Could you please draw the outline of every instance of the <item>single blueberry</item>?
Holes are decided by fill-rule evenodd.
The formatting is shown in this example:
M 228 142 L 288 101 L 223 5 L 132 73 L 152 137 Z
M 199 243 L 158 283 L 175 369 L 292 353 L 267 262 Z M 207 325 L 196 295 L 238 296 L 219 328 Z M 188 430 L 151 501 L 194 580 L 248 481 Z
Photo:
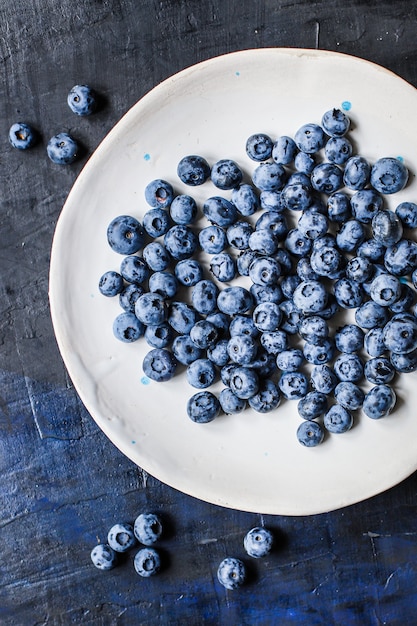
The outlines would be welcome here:
M 120 254 L 124 254 L 129 255 L 138 252 L 143 246 L 145 242 L 145 234 L 141 223 L 134 217 L 126 215 L 120 215 L 112 220 L 107 229 L 107 236 L 108 242 L 112 250 Z
M 364 332 L 360 327 L 355 324 L 346 324 L 337 330 L 334 338 L 336 347 L 341 353 L 351 354 L 360 351 L 364 346 Z
M 293 296 L 294 305 L 304 314 L 317 314 L 325 308 L 328 300 L 328 294 L 324 285 L 319 281 L 303 281 L 295 289 Z
M 253 250 L 259 254 L 267 256 L 272 255 L 277 251 L 278 247 L 278 239 L 275 235 L 272 230 L 263 229 L 259 229 L 252 232 L 249 238 L 248 243 L 251 250 Z
M 216 366 L 221 367 L 225 366 L 229 361 L 229 356 L 227 348 L 229 340 L 225 338 L 218 340 L 215 344 L 208 347 L 207 352 L 207 356 Z
M 307 237 L 311 239 L 315 239 L 320 236 L 325 234 L 327 231 L 329 226 L 327 217 L 323 214 L 317 213 L 307 209 L 302 214 L 298 221 L 297 226 L 300 232 Z
M 344 167 L 343 181 L 345 186 L 355 191 L 361 190 L 365 188 L 369 181 L 371 172 L 371 167 L 368 161 L 364 158 L 358 155 L 354 155 L 348 159 Z
M 150 276 L 148 285 L 151 292 L 158 293 L 165 298 L 169 299 L 173 298 L 176 294 L 178 289 L 178 281 L 175 275 L 170 272 L 166 271 L 156 271 Z
M 283 188 L 287 174 L 282 164 L 265 162 L 257 166 L 252 175 L 252 180 L 255 187 L 261 191 L 278 191 Z
M 172 185 L 167 181 L 160 179 L 156 179 L 151 181 L 146 185 L 144 194 L 146 202 L 153 208 L 164 208 L 169 207 L 174 197 L 174 191 Z
M 305 360 L 302 350 L 295 348 L 288 348 L 279 352 L 276 357 L 276 362 L 277 366 L 281 371 L 292 372 L 298 371 Z
M 170 380 L 175 374 L 177 363 L 175 356 L 170 351 L 165 348 L 154 348 L 146 354 L 143 360 L 142 366 L 144 374 L 149 378 L 157 382 L 164 382 Z
M 213 345 L 217 341 L 218 337 L 218 332 L 215 326 L 210 322 L 204 319 L 196 322 L 196 323 L 192 328 L 190 332 L 190 338 L 197 347 L 202 349 L 206 349 Z
M 335 350 L 334 342 L 332 338 L 328 338 L 319 343 L 321 344 L 305 342 L 303 349 L 303 354 L 306 360 L 310 363 L 317 365 L 324 364 L 331 361 L 333 358 Z
M 357 282 L 362 283 L 368 281 L 372 276 L 374 269 L 373 265 L 371 261 L 365 257 L 356 256 L 354 257 L 350 258 L 346 266 L 346 277 Z
M 239 365 L 249 365 L 256 355 L 258 350 L 258 345 L 256 339 L 247 334 L 243 335 L 234 335 L 229 339 L 227 347 L 227 352 L 231 361 Z
M 175 337 L 172 343 L 172 351 L 175 357 L 180 363 L 184 365 L 188 365 L 194 361 L 198 359 L 203 357 L 204 353 L 203 349 L 200 348 L 193 342 L 188 334 L 183 334 Z
M 388 320 L 388 313 L 386 308 L 370 300 L 365 302 L 358 307 L 355 312 L 355 322 L 362 328 L 368 330 L 380 326 L 384 326 Z
M 402 373 L 409 373 L 413 372 L 417 370 L 417 349 L 411 352 L 406 354 L 390 353 L 390 361 L 397 372 Z
M 9 130 L 9 140 L 11 145 L 19 150 L 24 150 L 32 148 L 37 142 L 39 138 L 37 132 L 30 124 L 19 122 L 12 125 Z
M 217 306 L 220 311 L 229 315 L 234 315 L 248 312 L 253 306 L 253 299 L 251 293 L 243 287 L 239 286 L 232 287 L 227 287 L 220 292 L 217 297 Z
M 277 140 L 273 146 L 271 155 L 273 160 L 277 163 L 281 163 L 283 165 L 288 165 L 294 161 L 297 151 L 297 147 L 294 140 L 290 137 L 286 136 L 280 136 Z
M 256 394 L 259 389 L 259 377 L 256 371 L 246 366 L 237 366 L 230 370 L 230 376 L 229 385 L 234 394 L 239 398 L 247 400 Z
M 350 411 L 356 410 L 362 407 L 365 395 L 364 391 L 359 386 L 352 382 L 347 381 L 339 382 L 334 391 L 334 396 L 338 404 Z
M 214 254 L 219 253 L 225 249 L 227 245 L 227 236 L 225 231 L 219 226 L 213 224 L 209 226 L 205 227 L 200 231 L 198 236 L 200 245 L 203 251 L 209 254 Z
M 243 175 L 242 171 L 235 161 L 228 159 L 223 159 L 218 161 L 212 166 L 211 173 L 211 180 L 214 185 L 220 189 L 225 190 L 233 189 L 238 187 L 242 181 Z
M 138 319 L 134 313 L 125 311 L 116 317 L 113 324 L 113 332 L 115 337 L 119 340 L 126 343 L 132 343 L 142 337 L 145 331 L 145 325 Z
M 296 433 L 298 441 L 303 445 L 307 447 L 314 447 L 318 445 L 323 442 L 324 436 L 324 431 L 322 427 L 319 423 L 312 420 L 306 420 L 300 424 L 298 428 Z
M 259 196 L 260 204 L 260 208 L 267 211 L 276 212 L 280 212 L 284 211 L 286 207 L 282 201 L 281 196 L 281 191 L 262 191 Z
M 170 215 L 173 221 L 178 224 L 187 225 L 192 223 L 196 220 L 198 211 L 196 201 L 191 196 L 184 194 L 174 197 L 170 206 Z
M 400 241 L 391 247 L 386 249 L 384 256 L 384 263 L 387 271 L 397 276 L 404 276 L 413 272 L 417 267 L 417 243 L 411 240 L 405 239 L 401 239 Z
M 104 273 L 101 277 L 98 285 L 100 293 L 105 296 L 110 297 L 116 296 L 122 292 L 124 287 L 123 277 L 118 272 L 110 270 Z
M 216 309 L 218 304 L 217 301 L 219 293 L 219 289 L 213 281 L 207 279 L 203 279 L 196 283 L 192 288 L 191 298 L 193 306 L 200 314 L 206 315 L 212 313 Z
M 281 287 L 278 283 L 267 285 L 257 284 L 253 283 L 250 288 L 250 291 L 253 297 L 255 306 L 263 302 L 274 302 L 278 304 L 282 302 L 284 298 Z
M 109 545 L 105 544 L 99 544 L 95 546 L 91 552 L 91 559 L 95 567 L 103 571 L 107 571 L 111 569 L 116 565 L 117 557 L 116 553 Z
M 187 155 L 180 160 L 177 167 L 177 174 L 181 181 L 187 185 L 192 186 L 198 186 L 203 184 L 210 176 L 211 169 L 206 159 L 198 155 Z
M 343 171 L 334 163 L 328 163 L 324 162 L 316 165 L 311 174 L 311 184 L 316 191 L 329 195 L 339 190 L 343 185 Z
M 236 221 L 238 214 L 237 210 L 234 204 L 225 198 L 218 196 L 213 196 L 206 200 L 203 205 L 203 212 L 209 222 L 225 229 Z
M 321 317 L 317 315 L 314 315 L 303 318 L 299 327 L 299 334 L 304 340 L 312 344 L 321 345 L 329 336 L 329 327 L 326 321 Z
M 134 313 L 135 311 L 135 305 L 138 298 L 145 293 L 144 286 L 139 285 L 128 284 L 119 295 L 119 303 L 122 309 L 126 311 Z
M 400 219 L 404 227 L 411 228 L 417 228 L 417 204 L 412 202 L 402 202 L 396 207 L 395 212 Z
M 146 292 L 138 298 L 135 304 L 135 313 L 138 319 L 145 325 L 158 325 L 164 322 L 167 318 L 167 305 L 164 297 L 158 293 Z
M 253 410 L 260 413 L 266 413 L 275 409 L 280 405 L 281 399 L 281 394 L 276 384 L 272 380 L 268 378 L 264 380 L 261 380 L 258 392 L 248 399 L 248 403 Z
M 381 273 L 373 279 L 370 285 L 370 295 L 373 301 L 383 306 L 391 306 L 400 298 L 402 290 L 401 289 L 401 284 L 398 278 L 388 273 Z
M 193 286 L 203 279 L 203 269 L 201 264 L 197 260 L 193 259 L 185 259 L 176 263 L 174 271 L 177 279 L 181 284 L 188 287 Z
M 281 201 L 287 209 L 294 211 L 303 211 L 311 206 L 313 198 L 311 188 L 305 184 L 293 181 L 285 185 L 281 193 Z
M 220 392 L 219 397 L 219 401 L 222 409 L 225 414 L 232 414 L 241 413 L 246 407 L 246 400 L 239 398 L 233 392 L 230 388 L 226 387 Z
M 310 154 L 305 153 L 307 152 L 300 152 L 295 156 L 294 161 L 295 169 L 300 172 L 304 173 L 308 175 L 312 172 L 316 164 L 314 157 Z
M 208 391 L 202 391 L 195 394 L 188 400 L 187 407 L 187 414 L 192 421 L 196 423 L 209 423 L 219 415 L 221 408 L 220 402 L 214 394 Z
M 353 423 L 353 417 L 351 413 L 344 407 L 339 404 L 336 404 L 331 406 L 325 414 L 323 418 L 323 424 L 327 431 L 335 434 L 339 434 L 343 433 L 347 431 L 352 427 Z
M 170 228 L 166 233 L 164 237 L 164 244 L 166 249 L 173 258 L 178 261 L 191 257 L 197 249 L 198 241 L 197 235 L 187 226 L 178 224 Z
M 337 108 L 334 108 L 330 110 L 325 112 L 321 120 L 321 124 L 325 132 L 331 137 L 341 137 L 345 135 L 349 129 L 350 121 L 347 115 L 341 110 Z
M 367 353 L 371 357 L 375 357 L 382 356 L 386 350 L 383 335 L 384 331 L 383 327 L 375 327 L 377 328 L 372 328 L 365 334 L 364 341 L 364 347 Z
M 227 240 L 230 246 L 238 250 L 246 250 L 249 246 L 249 239 L 253 231 L 252 225 L 247 222 L 242 221 L 238 221 L 232 225 L 228 227 L 226 232 Z
M 253 215 L 260 207 L 260 199 L 256 191 L 252 185 L 244 183 L 233 189 L 231 197 L 232 202 L 235 206 L 239 214 L 246 217 Z
M 163 529 L 162 520 L 158 514 L 151 512 L 142 513 L 137 516 L 134 522 L 134 534 L 137 539 L 142 545 L 149 546 L 155 543 L 161 537 Z
M 231 282 L 235 276 L 237 271 L 235 259 L 227 252 L 222 252 L 212 256 L 209 265 L 209 269 L 212 274 L 218 281 L 223 282 Z
M 165 348 L 169 346 L 172 342 L 174 338 L 174 334 L 172 329 L 167 322 L 162 323 L 162 324 L 154 326 L 146 326 L 144 337 L 146 341 L 151 347 L 156 348 Z
M 387 210 L 378 210 L 372 220 L 372 225 L 373 237 L 384 246 L 391 247 L 401 240 L 403 233 L 403 228 L 401 220 L 394 212 Z
M 246 153 L 249 158 L 254 161 L 258 162 L 267 161 L 271 157 L 273 148 L 273 142 L 271 138 L 267 135 L 263 133 L 252 134 L 247 140 L 246 143 Z
M 246 581 L 246 569 L 244 563 L 239 559 L 231 557 L 224 558 L 217 569 L 217 577 L 221 585 L 229 590 L 234 590 L 241 586 Z
M 372 168 L 370 176 L 370 183 L 378 192 L 385 194 L 393 194 L 403 189 L 407 183 L 409 175 L 407 168 L 399 159 L 389 157 L 385 157 L 376 161 Z
M 130 523 L 117 523 L 110 528 L 107 539 L 110 547 L 117 552 L 123 553 L 127 551 L 131 548 L 136 544 L 136 540 L 133 527 Z
M 310 391 L 304 396 L 306 397 L 300 399 L 297 406 L 298 412 L 301 417 L 306 420 L 312 420 L 317 418 L 323 415 L 327 409 L 327 397 L 324 393 L 316 391 Z
M 288 233 L 287 237 L 285 241 L 285 248 L 296 257 L 300 257 L 307 256 L 310 252 L 312 245 L 312 240 L 306 236 L 297 228 L 292 228 Z
M 362 303 L 365 296 L 362 285 L 357 281 L 347 278 L 340 278 L 335 282 L 333 287 L 335 299 L 340 307 L 347 309 L 351 309 L 359 307 Z
M 364 373 L 366 378 L 370 383 L 378 385 L 379 384 L 385 384 L 391 382 L 395 375 L 395 368 L 387 357 L 380 356 L 368 360 L 365 364 Z
M 125 280 L 130 283 L 135 285 L 139 285 L 143 283 L 148 279 L 150 273 L 150 269 L 145 259 L 136 255 L 125 256 L 120 265 L 120 273 Z
M 159 237 L 165 234 L 169 229 L 172 225 L 168 211 L 166 209 L 158 208 L 153 208 L 155 209 L 150 209 L 144 214 L 142 222 L 143 222 L 143 227 L 147 233 L 150 237 L 155 238 Z
M 77 160 L 80 155 L 80 144 L 71 136 L 67 133 L 63 132 L 54 136 L 48 141 L 47 148 L 47 154 L 49 158 L 54 164 L 65 165 L 71 164 Z
M 314 390 L 327 394 L 332 393 L 339 381 L 336 375 L 331 367 L 326 364 L 322 364 L 320 365 L 316 365 L 312 370 L 310 377 L 311 384 Z
M 383 205 L 383 199 L 379 193 L 372 189 L 362 189 L 353 194 L 350 200 L 352 215 L 355 219 L 365 224 L 370 224 L 373 218 L 378 211 L 382 209 Z
M 175 301 L 170 303 L 168 311 L 167 321 L 176 332 L 180 334 L 189 334 L 191 329 L 199 318 L 199 315 L 195 308 L 184 302 L 180 301 Z
M 214 363 L 207 358 L 198 358 L 187 366 L 186 374 L 187 382 L 193 387 L 199 389 L 205 389 L 213 384 L 216 380 L 217 372 Z
M 352 144 L 347 138 L 343 137 L 331 137 L 327 142 L 325 146 L 325 156 L 329 162 L 333 163 L 337 165 L 342 165 L 352 156 L 353 148 Z
M 366 415 L 372 419 L 379 419 L 389 415 L 392 411 L 396 403 L 396 395 L 393 389 L 389 385 L 381 384 L 373 387 L 366 393 L 363 405 L 363 410 Z
M 262 346 L 268 354 L 275 355 L 289 348 L 289 340 L 288 335 L 285 331 L 281 330 L 277 330 L 273 331 L 262 332 L 260 340 Z
M 336 236 L 336 242 L 339 249 L 345 252 L 353 253 L 360 244 L 365 240 L 366 232 L 364 225 L 356 219 L 351 219 L 342 224 L 342 225 Z
M 289 400 L 294 400 L 303 398 L 308 393 L 308 380 L 305 374 L 299 371 L 297 372 L 283 372 L 278 382 L 279 388 L 285 398 Z
M 338 356 L 335 360 L 333 365 L 334 371 L 339 380 L 345 382 L 351 382 L 355 383 L 360 381 L 362 379 L 364 372 L 364 365 L 360 356 L 354 353 L 345 353 Z
M 267 211 L 261 215 L 256 222 L 255 227 L 256 230 L 266 230 L 272 233 L 278 241 L 283 241 L 288 233 L 289 229 L 287 221 L 285 215 L 275 212 L 271 211 Z
M 384 327 L 383 340 L 388 351 L 400 354 L 405 354 L 414 351 L 417 347 L 417 318 L 411 314 L 403 313 L 405 314 L 396 314 L 388 321 Z
M 253 321 L 257 329 L 262 332 L 267 331 L 274 331 L 278 329 L 282 319 L 282 312 L 278 304 L 271 302 L 262 302 L 256 306 L 253 312 Z
M 259 331 L 256 327 L 253 321 L 253 318 L 246 315 L 236 315 L 231 319 L 229 327 L 229 332 L 231 337 L 237 335 L 246 335 L 255 338 L 259 336 Z
M 89 86 L 84 84 L 73 86 L 67 96 L 67 103 L 72 112 L 80 116 L 87 116 L 92 114 L 96 111 L 98 104 L 98 98 L 96 92 Z
M 297 130 L 294 136 L 294 140 L 299 150 L 308 154 L 312 154 L 318 151 L 324 147 L 326 139 L 323 129 L 317 124 L 310 123 L 304 125 Z
M 161 567 L 161 561 L 159 553 L 155 549 L 151 548 L 141 548 L 137 553 L 134 558 L 134 567 L 137 574 L 143 577 L 147 578 L 154 575 L 158 573 Z
M 330 221 L 338 223 L 343 223 L 351 217 L 351 208 L 350 203 L 349 196 L 342 192 L 338 191 L 328 197 L 327 201 L 328 217 Z
M 274 537 L 271 531 L 264 527 L 254 527 L 245 535 L 243 543 L 246 553 L 253 558 L 261 558 L 267 556 L 272 550 L 274 541 Z

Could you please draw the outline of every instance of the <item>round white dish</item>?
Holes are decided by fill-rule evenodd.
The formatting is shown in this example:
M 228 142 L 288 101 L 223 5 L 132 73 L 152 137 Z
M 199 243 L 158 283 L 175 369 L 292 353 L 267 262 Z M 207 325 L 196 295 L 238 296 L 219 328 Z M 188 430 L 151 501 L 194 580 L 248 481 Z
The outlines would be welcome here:
M 399 403 L 392 416 L 376 421 L 359 414 L 350 432 L 329 437 L 319 446 L 308 450 L 298 443 L 295 433 L 300 420 L 295 402 L 283 401 L 277 410 L 263 415 L 248 409 L 239 415 L 221 416 L 209 424 L 197 425 L 186 416 L 186 401 L 196 390 L 188 385 L 182 372 L 166 384 L 143 380 L 142 359 L 149 348 L 144 339 L 125 345 L 112 336 L 113 319 L 121 311 L 117 299 L 104 298 L 98 291 L 98 280 L 106 270 L 119 268 L 121 258 L 107 244 L 106 229 L 115 216 L 126 213 L 141 219 L 148 207 L 144 199 L 144 188 L 154 177 L 171 181 L 177 193 L 192 194 L 200 205 L 209 195 L 223 195 L 209 183 L 191 189 L 184 186 L 175 174 L 178 161 L 187 154 L 202 154 L 211 164 L 221 158 L 234 158 L 249 176 L 256 165 L 245 156 L 246 137 L 260 131 L 275 137 L 292 134 L 307 121 L 319 123 L 324 112 L 334 107 L 348 107 L 352 125 L 350 136 L 358 152 L 373 162 L 381 156 L 400 156 L 411 171 L 408 187 L 385 202 L 392 210 L 400 201 L 417 199 L 417 187 L 413 169 L 417 164 L 417 91 L 398 76 L 374 64 L 350 56 L 324 51 L 292 49 L 262 49 L 237 52 L 209 60 L 172 76 L 143 97 L 112 130 L 86 164 L 69 195 L 59 219 L 53 242 L 50 272 L 50 301 L 53 324 L 61 354 L 80 398 L 101 429 L 123 453 L 151 475 L 183 492 L 216 505 L 266 514 L 307 515 L 329 511 L 364 500 L 400 482 L 417 468 L 417 419 L 414 408 L 417 398 L 417 374 L 401 375 L 395 385 Z

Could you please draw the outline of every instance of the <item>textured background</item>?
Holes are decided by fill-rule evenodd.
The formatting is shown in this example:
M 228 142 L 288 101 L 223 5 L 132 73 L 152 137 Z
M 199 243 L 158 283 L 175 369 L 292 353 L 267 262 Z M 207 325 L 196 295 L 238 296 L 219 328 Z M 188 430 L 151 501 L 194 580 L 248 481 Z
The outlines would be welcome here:
M 0 347 L 0 623 L 5 625 L 128 624 L 141 625 L 260 624 L 415 625 L 417 605 L 417 474 L 380 496 L 337 512 L 303 518 L 260 516 L 218 508 L 185 496 L 151 478 L 121 455 L 98 429 L 77 398 L 57 349 L 50 320 L 47 295 L 50 246 L 59 211 L 85 160 L 124 113 L 145 93 L 166 77 L 200 60 L 239 49 L 277 46 L 320 48 L 349 53 L 382 64 L 417 86 L 417 6 L 408 1 L 370 3 L 365 1 L 207 0 L 76 0 L 0 0 L 0 65 L 1 77 L 0 136 Z M 144 581 L 134 574 L 131 558 L 110 573 L 99 572 L 91 565 L 89 552 L 98 540 L 104 541 L 108 528 L 119 519 L 131 520 L 145 508 L 162 513 L 167 531 L 161 544 L 167 566 L 158 577 Z M 242 538 L 248 529 L 262 521 L 277 532 L 277 549 L 261 563 L 248 563 L 251 583 L 236 593 L 227 593 L 215 580 L 217 565 L 227 553 L 243 557 Z M 53 166 L 44 155 L 47 138 L 60 131 L 71 131 L 84 145 L 87 157 L 70 167 Z M 73 84 L 87 82 L 103 94 L 103 108 L 90 119 L 76 118 L 66 106 L 66 95 Z M 43 141 L 29 153 L 19 153 L 8 146 L 8 126 L 20 119 L 33 123 L 42 132 Z

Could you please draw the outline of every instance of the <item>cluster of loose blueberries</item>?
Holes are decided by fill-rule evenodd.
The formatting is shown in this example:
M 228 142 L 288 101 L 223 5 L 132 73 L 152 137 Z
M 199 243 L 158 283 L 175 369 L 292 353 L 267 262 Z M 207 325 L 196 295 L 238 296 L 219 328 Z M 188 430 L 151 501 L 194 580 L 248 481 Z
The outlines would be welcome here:
M 47 147 L 47 155 L 53 163 L 61 165 L 68 165 L 74 162 L 79 158 L 81 150 L 79 142 L 67 132 L 60 132 L 52 137 L 48 142 Z M 67 99 L 68 105 L 73 113 L 80 116 L 89 116 L 97 110 L 99 99 L 97 94 L 89 85 L 75 85 L 68 94 Z M 39 140 L 40 136 L 37 130 L 31 125 L 24 122 L 16 122 L 9 128 L 9 140 L 12 146 L 19 150 L 26 150 L 32 148 Z
M 341 433 L 351 429 L 354 413 L 360 409 L 373 420 L 389 415 L 396 403 L 396 394 L 390 384 L 396 375 L 417 370 L 417 318 L 414 313 L 417 278 L 417 243 L 403 233 L 417 227 L 417 204 L 403 201 L 392 211 L 384 204 L 384 197 L 404 189 L 410 175 L 401 158 L 383 157 L 372 163 L 354 152 L 348 133 L 351 119 L 337 107 L 324 113 L 320 124 L 307 123 L 293 137 L 281 136 L 275 141 L 263 132 L 247 138 L 246 155 L 257 165 L 246 181 L 242 168 L 232 159 L 223 159 L 210 166 L 202 155 L 186 155 L 177 165 L 177 175 L 182 182 L 192 188 L 210 180 L 217 189 L 231 193 L 207 197 L 200 211 L 192 195 L 176 194 L 171 183 L 161 179 L 151 180 L 144 192 L 149 208 L 141 221 L 130 215 L 119 215 L 108 225 L 107 238 L 112 250 L 124 256 L 119 271 L 109 270 L 100 277 L 99 290 L 106 296 L 118 296 L 123 312 L 114 320 L 114 335 L 126 343 L 144 337 L 151 348 L 142 362 L 145 375 L 157 382 L 170 380 L 183 364 L 189 384 L 198 390 L 187 402 L 188 416 L 197 423 L 208 423 L 221 413 L 240 413 L 248 405 L 262 414 L 277 408 L 283 399 L 296 400 L 301 421 L 296 434 L 301 444 L 310 447 L 323 442 L 325 432 Z M 225 388 L 217 395 L 207 389 L 220 378 Z M 354 311 L 354 324 L 340 318 L 340 311 Z
M 159 551 L 152 546 L 159 540 L 163 532 L 163 525 L 160 516 L 155 513 L 141 513 L 136 519 L 133 524 L 125 522 L 113 525 L 108 532 L 106 543 L 99 543 L 91 550 L 91 559 L 95 567 L 103 571 L 108 571 L 114 568 L 118 563 L 118 558 L 140 544 L 144 546 L 138 550 L 134 557 L 134 568 L 138 575 L 147 578 L 157 574 L 161 569 L 161 557 Z M 248 556 L 258 559 L 267 556 L 272 550 L 274 542 L 274 536 L 270 530 L 264 527 L 254 527 L 244 536 L 243 545 Z M 225 557 L 218 566 L 217 577 L 220 583 L 227 589 L 231 590 L 239 587 L 247 580 L 245 563 L 241 559 L 234 557 Z

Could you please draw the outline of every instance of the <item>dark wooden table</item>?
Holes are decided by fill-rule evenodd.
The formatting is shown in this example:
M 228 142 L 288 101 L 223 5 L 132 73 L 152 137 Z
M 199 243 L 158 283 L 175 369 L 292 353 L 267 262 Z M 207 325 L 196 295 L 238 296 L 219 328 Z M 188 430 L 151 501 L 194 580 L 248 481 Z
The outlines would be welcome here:
M 250 582 L 238 592 L 228 593 L 216 583 L 216 566 L 227 553 L 243 556 L 242 539 L 247 530 L 261 521 L 259 515 L 223 509 L 194 499 L 163 485 L 126 459 L 101 432 L 81 404 L 64 367 L 53 334 L 48 305 L 48 269 L 53 232 L 65 198 L 87 158 L 122 115 L 146 92 L 170 75 L 194 63 L 229 51 L 270 46 L 320 48 L 348 53 L 382 64 L 417 87 L 417 4 L 406 0 L 393 2 L 278 0 L 209 0 L 69 0 L 36 2 L 0 0 L 1 118 L 0 195 L 1 252 L 0 297 L 0 546 L 0 624 L 9 626 L 85 624 L 180 625 L 331 625 L 352 626 L 417 624 L 417 473 L 384 494 L 342 510 L 308 517 L 264 516 L 264 523 L 276 531 L 277 549 L 261 563 L 249 563 Z M 100 572 L 91 565 L 90 550 L 115 521 L 130 520 L 147 508 L 163 514 L 167 531 L 161 544 L 167 565 L 159 576 L 144 581 L 135 574 L 130 558 L 110 573 Z M 48 161 L 45 151 L 47 139 L 59 131 L 70 131 L 84 144 L 86 156 L 71 167 L 57 167 Z M 103 108 L 91 118 L 78 118 L 67 108 L 66 95 L 74 83 L 92 84 L 104 98 Z M 22 119 L 35 125 L 43 138 L 38 146 L 23 154 L 9 147 L 7 136 L 11 123 Z

